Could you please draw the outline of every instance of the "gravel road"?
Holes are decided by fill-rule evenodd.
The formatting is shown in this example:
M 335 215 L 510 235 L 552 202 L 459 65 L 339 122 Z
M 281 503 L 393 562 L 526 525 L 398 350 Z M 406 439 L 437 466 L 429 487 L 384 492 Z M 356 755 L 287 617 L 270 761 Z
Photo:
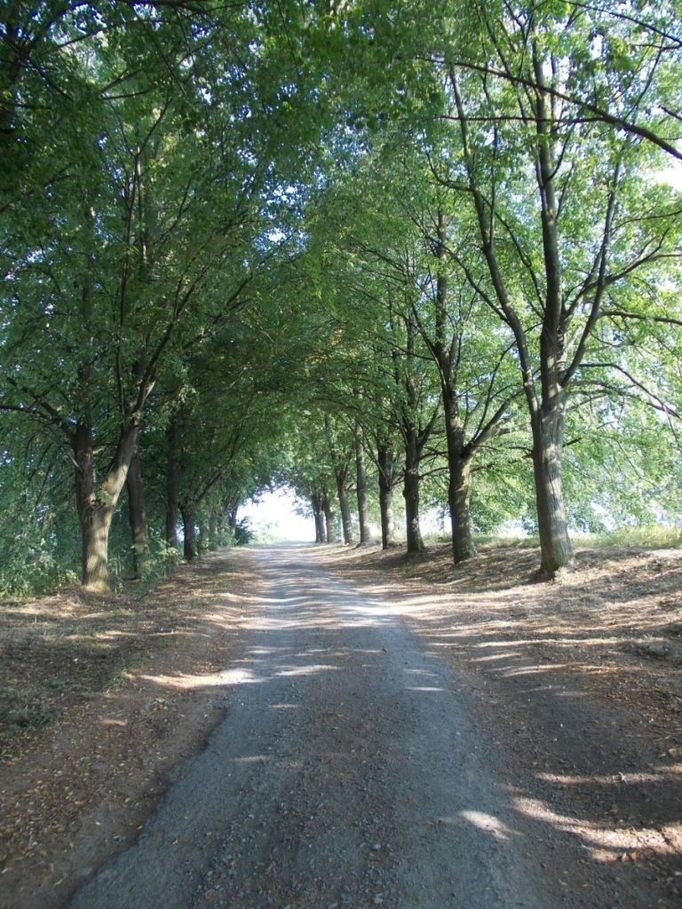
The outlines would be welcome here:
M 178 768 L 172 786 L 133 846 L 124 851 L 76 894 L 70 909 L 287 909 L 355 909 L 378 906 L 405 909 L 499 909 L 575 906 L 633 909 L 669 905 L 646 890 L 625 896 L 612 890 L 614 876 L 586 858 L 574 836 L 557 826 L 531 819 L 517 808 L 523 780 L 510 779 L 509 749 L 478 716 L 480 705 L 445 662 L 397 616 L 389 601 L 373 600 L 317 568 L 295 550 L 274 547 L 249 553 L 265 583 L 250 609 L 251 631 L 241 659 L 224 671 L 222 680 L 232 687 L 226 719 L 213 732 L 204 751 Z

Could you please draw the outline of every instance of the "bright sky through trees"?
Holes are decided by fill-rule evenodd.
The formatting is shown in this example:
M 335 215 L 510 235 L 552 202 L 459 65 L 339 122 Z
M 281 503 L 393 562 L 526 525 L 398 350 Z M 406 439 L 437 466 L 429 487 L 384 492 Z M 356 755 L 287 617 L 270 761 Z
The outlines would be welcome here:
M 301 504 L 291 487 L 284 487 L 273 490 L 267 490 L 245 504 L 240 510 L 239 515 L 248 521 L 249 527 L 255 532 L 257 540 L 276 542 L 311 542 L 314 538 L 314 526 L 312 517 L 304 517 L 301 513 Z

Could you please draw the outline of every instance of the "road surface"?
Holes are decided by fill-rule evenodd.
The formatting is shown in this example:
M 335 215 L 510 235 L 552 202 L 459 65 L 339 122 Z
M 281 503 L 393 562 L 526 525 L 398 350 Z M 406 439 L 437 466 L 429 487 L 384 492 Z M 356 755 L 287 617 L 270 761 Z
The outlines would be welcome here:
M 313 565 L 294 549 L 272 548 L 255 551 L 263 586 L 251 609 L 251 631 L 241 659 L 223 671 L 223 681 L 232 687 L 229 710 L 202 753 L 180 766 L 164 799 L 135 842 L 78 891 L 70 909 L 271 909 L 356 909 L 379 906 L 403 909 L 547 909 L 558 906 L 640 909 L 671 905 L 643 879 L 641 886 L 625 885 L 612 867 L 591 860 L 567 826 L 523 809 L 524 763 L 480 716 L 480 702 L 437 652 L 400 620 L 389 599 L 375 601 Z

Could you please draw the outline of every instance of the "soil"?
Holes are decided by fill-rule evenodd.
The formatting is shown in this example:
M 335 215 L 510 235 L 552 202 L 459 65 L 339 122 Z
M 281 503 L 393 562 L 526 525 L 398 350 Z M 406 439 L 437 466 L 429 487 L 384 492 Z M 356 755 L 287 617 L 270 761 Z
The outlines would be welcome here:
M 8 907 L 229 907 L 233 909 L 388 906 L 404 909 L 574 906 L 637 909 L 678 906 L 682 893 L 682 553 L 678 550 L 579 550 L 575 568 L 553 584 L 532 582 L 536 551 L 511 545 L 486 547 L 466 568 L 452 569 L 447 546 L 408 561 L 402 551 L 341 547 L 257 548 L 214 554 L 147 596 L 88 597 L 76 593 L 4 606 L 0 684 L 6 733 L 0 778 L 1 907 Z
M 174 766 L 201 748 L 209 732 L 225 715 L 227 689 L 218 676 L 239 644 L 247 604 L 259 587 L 245 563 L 211 556 L 194 566 L 184 566 L 151 594 L 89 594 L 77 589 L 33 601 L 0 604 L 0 907 L 48 909 L 63 905 L 71 894 L 104 861 L 134 840 L 166 789 Z

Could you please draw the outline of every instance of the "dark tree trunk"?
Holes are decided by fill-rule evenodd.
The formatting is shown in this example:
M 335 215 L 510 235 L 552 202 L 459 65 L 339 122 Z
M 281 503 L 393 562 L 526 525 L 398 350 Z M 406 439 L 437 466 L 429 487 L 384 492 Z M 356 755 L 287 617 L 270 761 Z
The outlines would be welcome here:
M 320 544 L 327 543 L 324 514 L 319 511 L 315 513 L 315 527 L 316 537 L 315 542 Z
M 329 495 L 325 493 L 322 499 L 322 509 L 324 514 L 326 533 L 326 539 L 328 543 L 338 543 L 338 538 L 336 524 L 336 514 L 333 509 Z
M 228 512 L 228 526 L 231 534 L 233 538 L 235 538 L 237 529 L 238 517 L 238 507 L 232 507 Z
M 346 469 L 341 470 L 337 469 L 336 474 L 337 493 L 342 524 L 343 540 L 345 544 L 352 544 L 354 540 L 352 528 L 351 512 L 348 497 L 346 486 Z
M 122 431 L 111 466 L 100 484 L 95 485 L 93 440 L 91 427 L 79 423 L 73 435 L 73 446 L 75 466 L 75 484 L 82 542 L 81 566 L 82 584 L 89 589 L 105 590 L 108 586 L 108 540 L 111 521 L 126 480 L 131 461 L 136 449 L 139 427 L 135 424 L 130 424 Z
M 405 477 L 404 493 L 406 514 L 407 553 L 419 553 L 425 550 L 420 528 L 419 513 L 419 479 L 418 472 L 406 470 Z
M 395 528 L 393 498 L 393 489 L 391 485 L 386 485 L 380 480 L 380 511 L 381 519 L 382 549 L 387 550 L 395 541 Z
M 355 431 L 355 445 L 356 477 L 358 512 L 361 545 L 371 543 L 371 536 L 368 515 L 368 503 L 366 469 L 365 455 L 363 443 L 363 432 L 362 427 L 358 425 Z
M 148 524 L 145 506 L 140 456 L 136 452 L 132 459 L 126 480 L 126 486 L 128 498 L 128 514 L 132 540 L 133 568 L 134 577 L 138 578 L 142 575 L 146 558 L 148 554 Z
M 458 564 L 472 557 L 476 554 L 470 511 L 471 477 L 471 460 L 459 457 L 455 463 L 450 463 L 449 490 L 449 498 L 451 518 L 453 555 L 455 563 Z
M 432 430 L 437 412 L 434 409 L 431 419 L 421 429 L 416 416 L 419 411 L 419 398 L 417 372 L 414 367 L 414 363 L 417 326 L 413 317 L 409 317 L 406 322 L 406 356 L 409 368 L 403 380 L 406 397 L 406 405 L 403 410 L 402 421 L 402 431 L 405 454 L 405 463 L 403 492 L 406 511 L 406 538 L 408 554 L 420 553 L 425 549 L 421 533 L 419 517 L 420 483 L 420 466 L 423 450 Z
M 561 568 L 569 564 L 573 556 L 568 531 L 563 498 L 562 469 L 564 418 L 562 402 L 558 401 L 548 412 L 537 413 L 532 421 L 533 439 L 533 462 L 538 524 L 541 552 L 541 565 L 543 573 L 551 577 Z
M 228 535 L 227 516 L 219 510 L 217 518 L 217 543 L 218 547 L 222 546 L 227 541 Z
M 476 554 L 470 510 L 471 474 L 471 459 L 465 447 L 463 430 L 459 420 L 453 394 L 451 388 L 443 387 L 443 394 L 447 448 L 448 470 L 448 499 L 451 523 L 453 559 L 456 565 Z
M 219 531 L 218 512 L 216 508 L 211 508 L 209 516 L 209 528 L 208 532 L 209 536 L 209 549 L 213 551 L 217 550 L 219 546 Z
M 190 500 L 181 504 L 180 508 L 183 524 L 183 535 L 184 539 L 183 546 L 183 554 L 186 561 L 194 561 L 197 557 L 197 545 L 194 506 Z
M 199 526 L 198 539 L 198 549 L 199 553 L 203 553 L 209 551 L 210 547 L 209 540 L 209 523 L 204 509 L 200 508 L 197 518 L 198 528 Z
M 388 445 L 380 444 L 378 448 L 379 486 L 380 513 L 381 517 L 382 548 L 386 551 L 394 542 L 393 482 L 394 462 L 394 457 L 393 453 Z
M 425 549 L 421 533 L 419 519 L 420 481 L 419 468 L 420 460 L 416 435 L 416 431 L 412 430 L 407 432 L 405 449 L 406 457 L 403 494 L 405 499 L 406 519 L 407 553 L 420 553 Z
M 419 523 L 419 487 L 420 483 L 419 468 L 420 457 L 416 430 L 409 428 L 406 434 L 405 455 L 405 481 L 403 491 L 405 499 L 405 523 L 407 535 L 407 549 L 408 553 L 424 552 L 424 544 Z
M 113 510 L 98 500 L 95 490 L 92 437 L 89 427 L 78 425 L 74 441 L 75 479 L 78 511 L 81 531 L 81 584 L 90 589 L 106 590 L 108 586 L 108 538 Z
M 311 504 L 313 512 L 315 527 L 315 544 L 321 544 L 327 542 L 325 527 L 325 517 L 322 505 L 322 497 L 316 494 L 311 497 Z
M 166 524 L 165 533 L 166 543 L 173 548 L 178 548 L 178 536 L 177 532 L 179 505 L 179 488 L 180 482 L 179 471 L 177 422 L 173 420 L 168 428 L 167 439 L 167 453 L 168 451 L 166 486 Z

